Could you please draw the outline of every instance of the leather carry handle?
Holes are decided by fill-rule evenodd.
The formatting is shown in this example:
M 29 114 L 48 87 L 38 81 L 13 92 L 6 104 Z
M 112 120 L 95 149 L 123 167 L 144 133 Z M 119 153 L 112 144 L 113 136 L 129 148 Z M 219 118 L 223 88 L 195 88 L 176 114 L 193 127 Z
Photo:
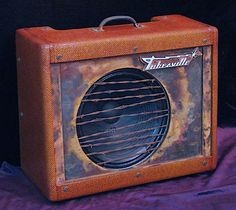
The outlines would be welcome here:
M 106 18 L 103 20 L 101 22 L 97 28 L 94 28 L 95 31 L 99 32 L 104 31 L 103 27 L 109 22 L 115 20 L 127 20 L 133 23 L 134 27 L 139 28 L 143 27 L 141 26 L 143 25 L 138 24 L 135 19 L 129 16 L 113 16 Z

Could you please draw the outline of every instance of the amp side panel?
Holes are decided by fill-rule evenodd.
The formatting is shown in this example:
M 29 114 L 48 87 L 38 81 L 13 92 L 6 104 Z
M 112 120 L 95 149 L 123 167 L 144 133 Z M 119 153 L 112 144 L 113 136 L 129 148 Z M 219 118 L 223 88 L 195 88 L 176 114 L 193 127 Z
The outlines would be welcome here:
M 53 120 L 52 112 L 50 71 L 49 66 L 49 46 L 44 44 L 43 42 L 31 36 L 26 30 L 22 29 L 17 31 L 16 35 L 17 61 L 18 88 L 20 127 L 20 142 L 21 162 L 21 166 L 23 170 L 29 177 L 42 191 L 46 195 L 52 200 L 56 199 L 55 188 L 55 180 L 54 151 L 52 125 L 52 118 Z

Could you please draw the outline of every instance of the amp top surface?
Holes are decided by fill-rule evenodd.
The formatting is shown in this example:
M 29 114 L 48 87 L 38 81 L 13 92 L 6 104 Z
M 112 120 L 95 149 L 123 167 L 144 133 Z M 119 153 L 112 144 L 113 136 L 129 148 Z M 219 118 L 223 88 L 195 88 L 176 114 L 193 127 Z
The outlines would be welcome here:
M 29 39 L 34 43 L 46 48 L 50 48 L 50 59 L 51 63 L 65 62 L 69 61 L 89 59 L 103 57 L 107 57 L 137 53 L 141 53 L 155 51 L 162 51 L 172 49 L 188 48 L 188 47 L 212 45 L 216 40 L 217 32 L 216 28 L 180 15 L 169 15 L 167 16 L 157 16 L 152 18 L 150 22 L 140 23 L 141 27 L 135 27 L 131 24 L 127 24 L 110 26 L 104 26 L 102 31 L 98 31 L 93 28 L 72 29 L 66 30 L 58 30 L 48 27 L 37 27 L 21 29 L 17 30 L 17 36 L 22 35 L 24 37 Z M 114 52 L 114 46 L 116 50 Z

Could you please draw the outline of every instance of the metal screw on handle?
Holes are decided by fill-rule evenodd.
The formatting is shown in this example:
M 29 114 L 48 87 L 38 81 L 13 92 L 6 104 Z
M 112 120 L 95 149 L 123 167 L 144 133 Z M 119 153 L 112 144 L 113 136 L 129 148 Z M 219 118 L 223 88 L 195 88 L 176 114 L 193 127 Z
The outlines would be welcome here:
M 129 16 L 112 16 L 107 18 L 106 18 L 101 22 L 97 28 L 94 28 L 95 31 L 99 32 L 104 31 L 103 27 L 109 22 L 115 20 L 127 20 L 133 23 L 133 24 L 136 28 L 140 28 L 143 26 L 139 24 L 138 24 L 135 19 Z

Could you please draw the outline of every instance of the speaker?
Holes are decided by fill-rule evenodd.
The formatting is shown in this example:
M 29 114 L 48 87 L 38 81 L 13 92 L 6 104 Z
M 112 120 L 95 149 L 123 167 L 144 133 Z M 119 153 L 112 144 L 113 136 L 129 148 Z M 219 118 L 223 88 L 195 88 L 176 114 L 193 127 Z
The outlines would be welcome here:
M 217 89 L 217 55 L 218 33 L 216 28 L 179 15 L 153 17 L 150 22 L 138 23 L 132 18 L 128 16 L 117 16 L 104 19 L 98 27 L 90 28 L 63 30 L 55 30 L 49 27 L 39 27 L 19 29 L 16 33 L 20 130 L 21 167 L 25 173 L 49 199 L 55 201 L 171 178 L 211 170 L 216 167 Z M 127 20 L 132 23 L 126 24 L 107 26 L 107 23 L 117 19 Z

